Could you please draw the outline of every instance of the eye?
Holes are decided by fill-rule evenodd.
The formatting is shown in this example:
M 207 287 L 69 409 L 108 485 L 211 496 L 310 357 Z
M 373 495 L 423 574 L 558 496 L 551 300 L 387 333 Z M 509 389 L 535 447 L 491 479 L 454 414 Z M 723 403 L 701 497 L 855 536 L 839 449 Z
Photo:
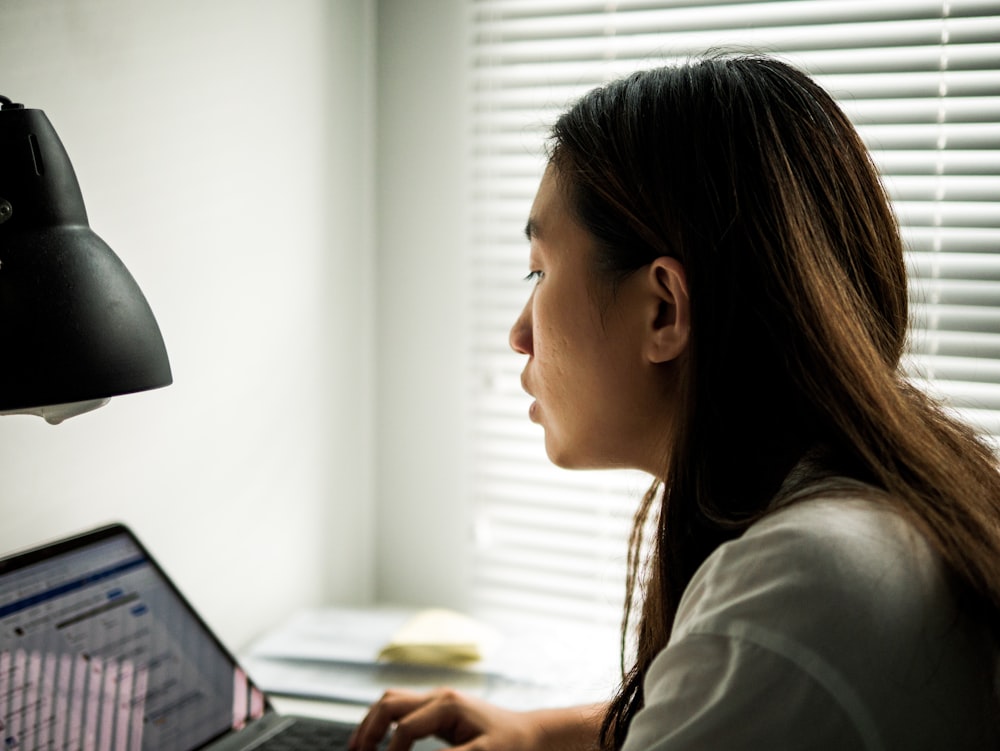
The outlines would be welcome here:
M 524 276 L 524 281 L 529 282 L 533 281 L 537 283 L 539 281 L 543 278 L 545 272 L 538 270 L 532 270 L 525 278 Z

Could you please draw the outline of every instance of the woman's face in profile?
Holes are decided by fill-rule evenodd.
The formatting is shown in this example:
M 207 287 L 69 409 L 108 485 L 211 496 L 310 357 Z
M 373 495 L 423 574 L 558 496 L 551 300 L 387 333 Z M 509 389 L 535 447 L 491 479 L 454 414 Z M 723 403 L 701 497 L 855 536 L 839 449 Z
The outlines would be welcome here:
M 623 282 L 613 299 L 604 300 L 591 269 L 595 251 L 595 239 L 572 217 L 554 168 L 550 164 L 541 182 L 526 225 L 530 246 L 528 278 L 534 285 L 525 307 L 509 333 L 512 349 L 529 357 L 521 377 L 523 387 L 535 400 L 529 408 L 530 419 L 544 427 L 547 455 L 557 465 L 569 468 L 645 467 L 650 450 L 649 431 L 660 424 L 654 402 L 657 385 L 644 358 L 643 340 L 647 301 L 643 285 L 644 275 L 638 273 Z

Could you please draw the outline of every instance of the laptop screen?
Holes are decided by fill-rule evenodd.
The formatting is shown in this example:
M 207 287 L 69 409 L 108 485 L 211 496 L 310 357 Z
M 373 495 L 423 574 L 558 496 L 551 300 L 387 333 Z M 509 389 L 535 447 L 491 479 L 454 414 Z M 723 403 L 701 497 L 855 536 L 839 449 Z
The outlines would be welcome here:
M 0 561 L 0 737 L 4 749 L 83 749 L 87 751 L 189 751 L 264 713 L 264 699 L 124 526 L 116 526 Z

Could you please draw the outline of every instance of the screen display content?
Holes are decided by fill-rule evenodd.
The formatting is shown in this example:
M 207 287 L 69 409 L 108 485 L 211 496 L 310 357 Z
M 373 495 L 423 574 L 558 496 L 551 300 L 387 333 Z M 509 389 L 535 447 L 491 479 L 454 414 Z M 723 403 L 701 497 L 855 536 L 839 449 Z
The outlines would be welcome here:
M 121 533 L 12 570 L 0 567 L 0 741 L 5 750 L 188 751 L 263 714 L 264 699 L 194 615 L 130 535 Z

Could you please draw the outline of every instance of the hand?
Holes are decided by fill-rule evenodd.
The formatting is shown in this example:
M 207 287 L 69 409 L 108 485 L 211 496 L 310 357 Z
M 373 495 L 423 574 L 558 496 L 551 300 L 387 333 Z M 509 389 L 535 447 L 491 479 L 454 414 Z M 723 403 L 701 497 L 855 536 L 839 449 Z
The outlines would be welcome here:
M 349 748 L 353 751 L 373 751 L 394 722 L 396 726 L 386 751 L 407 751 L 416 740 L 433 735 L 438 737 L 462 751 L 486 751 L 490 749 L 530 749 L 531 727 L 518 713 L 507 711 L 449 689 L 439 689 L 428 693 L 416 693 L 398 690 L 388 690 L 372 707 L 351 738 Z
M 386 751 L 408 751 L 416 740 L 433 735 L 452 745 L 456 751 L 555 751 L 560 748 L 576 748 L 595 747 L 602 707 L 593 707 L 525 712 L 506 710 L 449 689 L 437 689 L 426 694 L 397 690 L 388 691 L 372 707 L 351 738 L 349 748 L 353 751 L 373 751 L 394 722 L 396 726 Z

